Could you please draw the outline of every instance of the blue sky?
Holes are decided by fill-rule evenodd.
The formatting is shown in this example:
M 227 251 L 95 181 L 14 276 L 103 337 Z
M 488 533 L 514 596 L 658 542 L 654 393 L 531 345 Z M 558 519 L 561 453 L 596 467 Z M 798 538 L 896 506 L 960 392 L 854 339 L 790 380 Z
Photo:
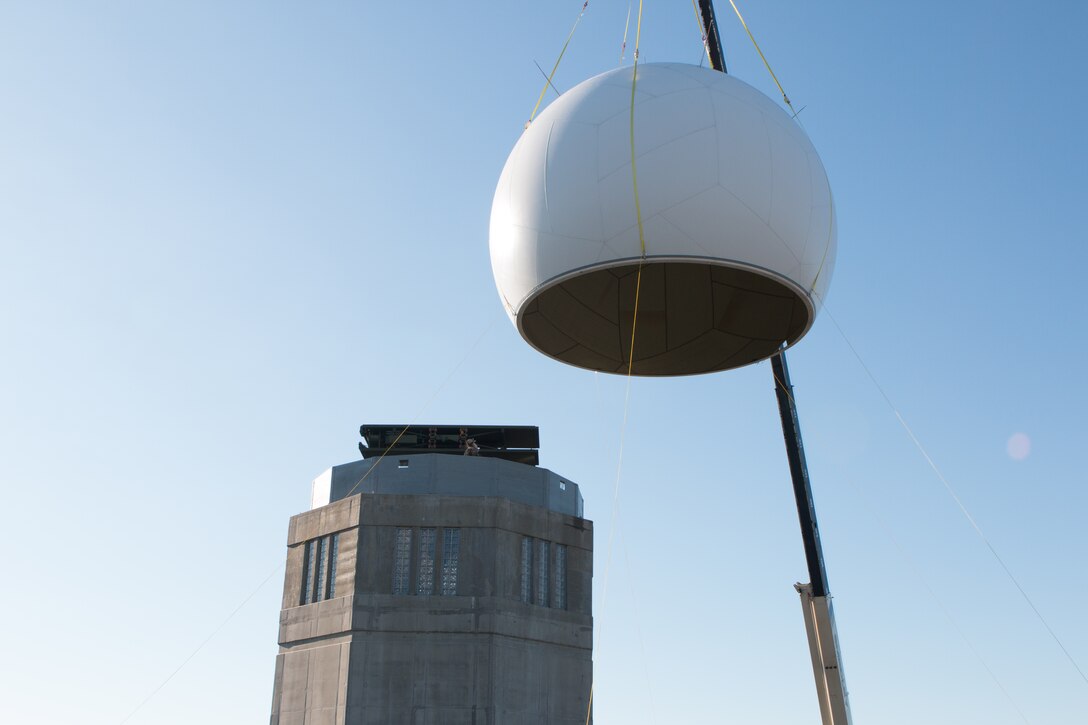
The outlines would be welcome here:
M 255 590 L 257 594 L 128 722 L 162 724 L 263 722 L 269 714 L 287 520 L 308 506 L 309 480 L 329 466 L 356 458 L 357 426 L 364 421 L 539 424 L 542 464 L 582 484 L 587 516 L 596 521 L 596 723 L 819 723 L 799 606 L 791 584 L 806 577 L 768 365 L 683 380 L 633 380 L 611 565 L 607 558 L 625 381 L 565 367 L 529 349 L 504 317 L 492 279 L 486 238 L 493 186 L 543 84 L 534 62 L 550 69 L 580 4 L 510 2 L 428 8 L 398 3 L 6 3 L 0 6 L 0 475 L 8 550 L 0 612 L 9 624 L 0 669 L 6 722 L 119 724 Z M 1085 434 L 1085 224 L 1088 106 L 1081 95 L 1086 11 L 1077 4 L 779 2 L 740 4 L 829 171 L 839 218 L 839 257 L 830 294 L 826 313 L 790 356 L 857 723 L 1084 723 L 1087 686 L 967 521 L 850 350 L 852 345 L 1071 655 L 1088 670 Z M 592 1 L 554 80 L 561 91 L 618 64 L 627 3 Z M 701 49 L 691 6 L 646 3 L 640 59 L 699 63 Z M 717 5 L 730 71 L 775 98 L 776 90 L 726 2 Z M 1015 461 L 1006 446 L 1017 432 L 1031 439 L 1030 454 Z

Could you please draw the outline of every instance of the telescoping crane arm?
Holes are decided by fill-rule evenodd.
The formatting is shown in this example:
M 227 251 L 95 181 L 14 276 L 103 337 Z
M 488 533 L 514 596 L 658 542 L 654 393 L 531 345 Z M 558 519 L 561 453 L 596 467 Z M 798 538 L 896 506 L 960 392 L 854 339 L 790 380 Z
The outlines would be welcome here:
M 800 596 L 808 639 L 823 725 L 852 725 L 832 605 L 830 599 L 814 505 L 801 436 L 799 422 L 783 348 L 771 358 L 777 397 L 803 540 L 810 581 L 806 584 L 796 584 L 795 588 Z M 713 69 L 727 73 L 712 0 L 699 0 L 698 4 L 703 26 L 707 54 Z
M 851 725 L 850 710 L 838 642 L 833 609 L 828 592 L 827 577 L 797 412 L 784 351 L 780 350 L 771 359 L 777 397 L 801 529 L 810 581 L 806 584 L 796 584 L 795 589 L 800 594 L 823 725 Z
M 829 596 L 813 596 L 811 585 L 797 583 L 794 587 L 800 595 L 819 701 L 823 725 L 851 724 L 851 719 L 844 675 L 840 666 L 840 656 L 833 610 Z

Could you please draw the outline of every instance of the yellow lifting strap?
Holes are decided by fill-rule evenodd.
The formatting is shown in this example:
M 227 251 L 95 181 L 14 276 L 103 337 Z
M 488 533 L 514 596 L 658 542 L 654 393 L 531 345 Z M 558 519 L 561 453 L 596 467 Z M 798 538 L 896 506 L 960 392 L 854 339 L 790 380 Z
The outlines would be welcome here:
M 766 58 L 749 28 L 734 0 L 729 0 L 731 5 L 747 34 L 754 46 L 781 94 L 785 103 L 790 109 L 794 116 L 796 115 L 791 103 L 782 86 Z

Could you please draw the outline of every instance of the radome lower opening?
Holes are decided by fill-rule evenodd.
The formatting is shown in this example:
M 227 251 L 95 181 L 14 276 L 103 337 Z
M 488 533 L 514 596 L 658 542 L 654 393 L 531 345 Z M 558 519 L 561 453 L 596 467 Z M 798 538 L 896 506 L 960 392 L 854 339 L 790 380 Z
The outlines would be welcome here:
M 672 376 L 708 373 L 741 367 L 771 356 L 783 342 L 793 344 L 812 324 L 813 311 L 802 295 L 784 283 L 756 271 L 701 262 L 648 262 L 643 263 L 632 374 L 643 376 Z M 543 287 L 524 304 L 517 323 L 524 338 L 545 355 L 575 366 L 610 373 L 627 374 L 638 267 L 637 261 L 590 271 Z

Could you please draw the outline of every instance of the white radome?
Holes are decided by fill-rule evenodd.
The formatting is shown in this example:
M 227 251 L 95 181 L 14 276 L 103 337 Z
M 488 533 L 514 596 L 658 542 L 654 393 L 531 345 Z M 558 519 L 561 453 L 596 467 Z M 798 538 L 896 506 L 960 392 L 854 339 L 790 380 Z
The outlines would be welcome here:
M 767 358 L 783 344 L 794 344 L 810 329 L 831 278 L 836 248 L 835 214 L 826 172 L 808 137 L 780 106 L 742 81 L 711 69 L 681 64 L 639 64 L 634 103 L 635 166 L 645 245 L 632 372 L 638 375 L 685 375 L 731 369 Z M 494 275 L 503 303 L 523 338 L 542 353 L 579 367 L 626 374 L 629 359 L 636 273 L 642 256 L 631 162 L 632 67 L 625 67 L 589 79 L 555 100 L 524 132 L 506 162 L 495 193 L 490 224 L 490 248 Z

